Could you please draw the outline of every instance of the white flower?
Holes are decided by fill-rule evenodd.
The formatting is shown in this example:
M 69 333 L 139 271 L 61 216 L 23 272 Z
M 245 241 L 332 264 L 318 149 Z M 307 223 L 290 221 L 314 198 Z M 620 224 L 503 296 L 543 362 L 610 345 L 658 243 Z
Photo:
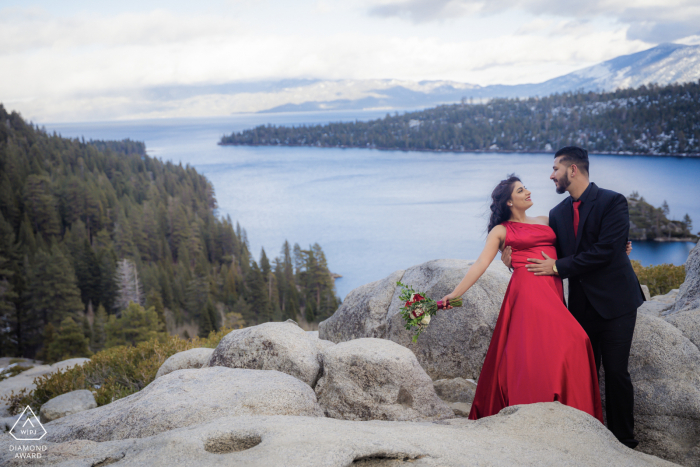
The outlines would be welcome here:
M 428 325 L 430 322 L 431 318 L 429 314 L 426 314 L 423 318 L 420 323 L 422 325 Z
M 418 307 L 411 311 L 411 317 L 413 318 L 417 318 L 421 316 L 424 312 L 422 307 Z

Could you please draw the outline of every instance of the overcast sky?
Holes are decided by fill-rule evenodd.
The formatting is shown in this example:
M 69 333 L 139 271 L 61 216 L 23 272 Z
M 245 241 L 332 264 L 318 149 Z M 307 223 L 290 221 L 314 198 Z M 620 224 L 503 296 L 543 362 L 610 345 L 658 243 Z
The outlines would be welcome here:
M 700 2 L 696 0 L 351 0 L 296 0 L 292 1 L 240 0 L 189 1 L 123 0 L 119 2 L 75 1 L 0 0 L 0 100 L 7 108 L 36 114 L 41 119 L 40 103 L 48 100 L 90 98 L 90 105 L 99 107 L 101 98 L 115 103 L 125 92 L 157 86 L 208 84 L 293 78 L 348 79 L 393 78 L 416 80 L 452 80 L 483 85 L 539 82 L 620 55 L 647 49 L 663 42 L 700 43 Z

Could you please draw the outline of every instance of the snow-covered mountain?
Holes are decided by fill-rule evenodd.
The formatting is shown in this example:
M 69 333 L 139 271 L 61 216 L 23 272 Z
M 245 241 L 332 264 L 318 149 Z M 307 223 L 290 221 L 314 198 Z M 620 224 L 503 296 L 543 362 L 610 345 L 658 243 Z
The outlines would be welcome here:
M 696 81 L 700 79 L 700 45 L 663 44 L 648 50 L 616 58 L 542 83 L 514 85 L 498 85 L 482 86 L 452 81 L 414 81 L 390 79 L 351 80 L 290 79 L 273 81 L 239 82 L 210 85 L 179 85 L 121 90 L 112 93 L 80 94 L 72 96 L 56 96 L 22 103 L 22 113 L 40 121 L 70 121 L 159 118 L 166 117 L 208 117 L 261 112 L 291 112 L 332 110 L 357 112 L 362 110 L 384 111 L 416 110 L 459 101 L 464 98 L 478 102 L 495 97 L 518 97 L 541 96 L 570 91 L 583 90 L 604 91 L 650 83 L 666 84 L 676 82 Z
M 643 84 L 656 83 L 662 85 L 700 80 L 700 45 L 692 46 L 677 44 L 662 44 L 648 50 L 620 57 L 540 83 L 533 84 L 480 86 L 450 81 L 435 81 L 415 82 L 396 80 L 363 80 L 317 81 L 307 85 L 284 90 L 296 98 L 286 103 L 263 110 L 269 112 L 368 109 L 379 108 L 396 109 L 417 108 L 455 102 L 464 98 L 520 97 L 541 96 L 578 90 L 591 91 L 612 91 L 619 88 L 637 87 Z M 329 94 L 336 97 L 330 99 L 320 97 Z M 301 102 L 299 98 L 304 95 L 308 97 Z
M 545 95 L 557 92 L 563 92 L 579 90 L 610 91 L 621 88 L 637 87 L 646 84 L 654 83 L 662 85 L 700 80 L 700 45 L 692 46 L 677 44 L 662 44 L 657 47 L 633 54 L 621 56 L 581 70 L 538 84 L 528 85 L 512 86 L 526 91 L 526 95 Z

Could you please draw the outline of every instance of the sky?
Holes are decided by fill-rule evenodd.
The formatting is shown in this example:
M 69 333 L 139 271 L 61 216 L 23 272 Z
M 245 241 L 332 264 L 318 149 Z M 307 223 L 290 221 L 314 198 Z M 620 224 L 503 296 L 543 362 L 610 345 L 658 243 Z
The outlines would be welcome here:
M 116 119 L 134 115 L 135 96 L 152 88 L 201 86 L 293 79 L 355 80 L 360 79 L 450 80 L 481 85 L 540 82 L 617 56 L 645 50 L 663 42 L 700 44 L 700 3 L 696 0 L 347 0 L 306 0 L 284 1 L 257 0 L 169 1 L 152 0 L 109 2 L 82 1 L 0 0 L 0 103 L 34 120 L 97 118 Z

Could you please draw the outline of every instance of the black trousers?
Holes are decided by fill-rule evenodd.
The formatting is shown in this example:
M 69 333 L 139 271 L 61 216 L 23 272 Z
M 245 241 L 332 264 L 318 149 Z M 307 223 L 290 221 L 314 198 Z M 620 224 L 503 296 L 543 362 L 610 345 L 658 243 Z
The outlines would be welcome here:
M 637 313 L 636 311 L 619 317 L 607 320 L 602 318 L 590 304 L 586 303 L 585 308 L 577 314 L 577 319 L 589 337 L 593 348 L 597 370 L 600 375 L 601 362 L 604 368 L 605 385 L 606 413 L 608 428 L 616 437 L 619 441 L 631 448 L 637 447 L 638 442 L 634 437 L 634 420 L 633 416 L 634 400 L 634 393 L 630 375 L 628 371 L 628 362 Z

